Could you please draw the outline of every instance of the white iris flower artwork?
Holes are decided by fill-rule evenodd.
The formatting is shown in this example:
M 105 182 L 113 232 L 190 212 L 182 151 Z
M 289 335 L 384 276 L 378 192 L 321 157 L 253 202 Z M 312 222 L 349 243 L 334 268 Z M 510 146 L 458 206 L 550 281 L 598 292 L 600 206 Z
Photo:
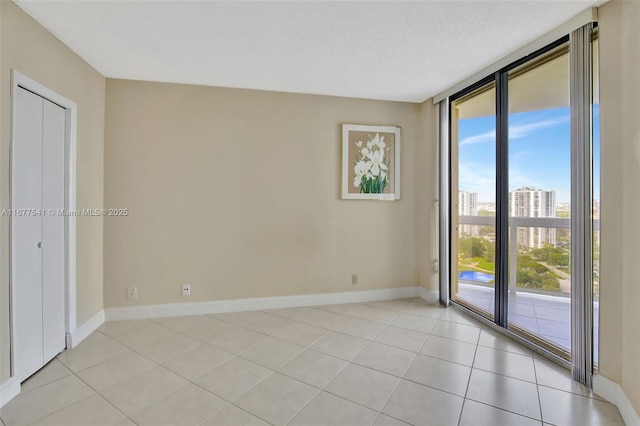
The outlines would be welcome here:
M 400 200 L 400 146 L 401 128 L 397 126 L 377 125 L 342 124 L 342 173 L 341 177 L 342 189 L 342 199 L 361 200 Z
M 384 140 L 385 137 L 376 132 L 375 136 L 369 135 L 366 144 L 362 141 L 355 142 L 358 149 L 355 158 L 353 185 L 360 188 L 360 193 L 369 194 L 382 194 L 389 181 L 389 149 Z

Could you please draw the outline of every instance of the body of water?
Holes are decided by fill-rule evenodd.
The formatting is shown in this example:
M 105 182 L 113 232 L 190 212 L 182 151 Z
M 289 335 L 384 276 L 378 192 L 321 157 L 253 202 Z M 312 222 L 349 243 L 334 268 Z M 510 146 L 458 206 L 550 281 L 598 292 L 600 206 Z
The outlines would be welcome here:
M 487 283 L 496 279 L 494 275 L 476 271 L 463 271 L 459 273 L 459 280 L 472 281 Z

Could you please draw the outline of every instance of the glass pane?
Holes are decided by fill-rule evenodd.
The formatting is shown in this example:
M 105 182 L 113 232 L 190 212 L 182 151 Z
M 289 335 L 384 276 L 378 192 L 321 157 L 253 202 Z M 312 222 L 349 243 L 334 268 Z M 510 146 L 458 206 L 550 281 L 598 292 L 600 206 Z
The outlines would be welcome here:
M 509 303 L 508 314 L 509 328 L 564 356 L 569 357 L 571 345 L 571 312 L 570 297 L 571 287 L 570 264 L 570 219 L 571 181 L 569 85 L 569 57 L 567 45 L 563 45 L 539 58 L 509 72 L 509 280 Z
M 452 299 L 489 318 L 493 317 L 494 308 L 495 252 L 495 144 L 495 85 L 491 83 L 452 103 L 451 108 L 452 137 L 451 141 L 452 163 L 451 181 L 453 234 L 452 239 L 451 291 Z

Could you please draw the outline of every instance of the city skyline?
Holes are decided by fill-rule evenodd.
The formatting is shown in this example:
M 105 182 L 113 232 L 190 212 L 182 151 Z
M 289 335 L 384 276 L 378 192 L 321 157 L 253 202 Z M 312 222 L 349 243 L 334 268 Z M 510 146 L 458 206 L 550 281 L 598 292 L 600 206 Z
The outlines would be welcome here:
M 560 108 L 513 113 L 509 115 L 509 191 L 524 187 L 533 187 L 543 190 L 556 190 L 558 203 L 570 203 L 570 111 L 568 107 Z M 458 124 L 459 142 L 459 189 L 471 192 L 478 192 L 478 203 L 495 202 L 495 116 L 485 116 L 460 120 Z M 594 107 L 594 198 L 599 201 L 599 109 L 597 103 Z

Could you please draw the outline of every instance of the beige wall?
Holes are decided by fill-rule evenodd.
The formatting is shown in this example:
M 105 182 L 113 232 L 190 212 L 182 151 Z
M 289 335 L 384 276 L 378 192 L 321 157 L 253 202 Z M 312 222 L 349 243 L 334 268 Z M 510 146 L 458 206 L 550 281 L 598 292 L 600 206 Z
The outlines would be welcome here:
M 105 79 L 85 62 L 10 1 L 0 1 L 1 29 L 0 61 L 1 77 L 0 85 L 1 113 L 0 154 L 0 208 L 9 208 L 10 89 L 10 70 L 15 69 L 78 104 L 77 163 L 77 203 L 79 208 L 99 208 L 103 206 L 104 120 L 105 90 Z M 103 220 L 99 218 L 79 218 L 77 222 L 77 322 L 80 326 L 103 307 Z M 0 217 L 0 317 L 1 345 L 0 382 L 8 377 L 8 295 L 9 276 L 8 272 L 9 222 L 6 217 Z
M 418 155 L 428 159 L 431 149 L 418 148 L 421 105 L 415 104 L 108 79 L 107 84 L 105 155 L 105 203 L 108 208 L 129 208 L 130 216 L 105 218 L 105 307 L 365 290 L 418 285 L 422 276 L 419 258 L 432 255 L 426 248 L 418 255 L 416 230 L 417 214 L 431 214 L 418 209 L 417 194 L 434 197 L 431 187 L 417 179 Z M 389 202 L 340 199 L 341 150 L 341 123 L 398 125 L 402 127 L 402 200 Z M 136 286 L 139 299 L 127 301 L 126 288 Z M 190 283 L 192 295 L 187 299 L 181 296 L 181 284 Z M 360 285 L 351 286 L 351 274 L 359 274 Z M 426 163 L 427 175 L 432 174 L 433 166 Z
M 600 373 L 621 384 L 636 410 L 640 413 L 640 310 L 637 305 L 640 301 L 640 228 L 638 221 L 640 210 L 640 192 L 638 185 L 640 181 L 640 52 L 640 34 L 637 30 L 640 25 L 640 2 L 624 1 L 612 1 L 599 8 L 600 40 L 600 76 L 601 150 L 602 155 L 601 188 L 602 195 L 601 214 L 602 223 L 600 297 Z

